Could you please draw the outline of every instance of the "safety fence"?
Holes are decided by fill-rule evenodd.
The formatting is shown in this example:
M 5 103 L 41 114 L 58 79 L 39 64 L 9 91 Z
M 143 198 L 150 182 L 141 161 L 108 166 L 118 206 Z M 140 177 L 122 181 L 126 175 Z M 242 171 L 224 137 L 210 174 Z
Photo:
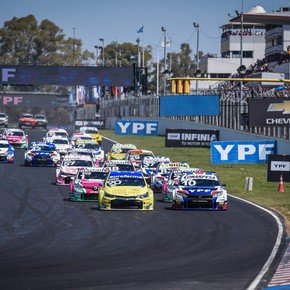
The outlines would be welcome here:
M 176 119 L 186 121 L 233 129 L 242 131 L 249 132 L 281 139 L 290 140 L 290 126 L 279 126 L 251 127 L 248 124 L 248 99 L 253 97 L 250 91 L 246 91 L 242 94 L 237 91 L 224 91 L 219 92 L 220 98 L 220 114 L 217 116 L 195 116 L 169 117 L 172 119 Z M 100 105 L 100 113 L 102 118 L 113 117 L 119 118 L 134 117 L 139 117 L 154 118 L 159 117 L 159 96 L 151 95 L 147 95 L 145 96 L 127 96 L 113 99 L 101 100 Z M 216 91 L 207 92 L 203 95 L 210 94 L 208 95 L 216 94 Z

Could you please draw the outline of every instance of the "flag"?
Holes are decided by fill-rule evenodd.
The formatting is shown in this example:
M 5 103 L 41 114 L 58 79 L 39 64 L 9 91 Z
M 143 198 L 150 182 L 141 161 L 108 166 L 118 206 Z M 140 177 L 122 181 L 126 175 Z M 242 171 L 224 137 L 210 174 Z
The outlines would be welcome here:
M 143 33 L 144 27 L 143 25 L 142 27 L 140 27 L 137 31 L 137 33 Z
M 162 47 L 167 46 L 165 47 L 170 47 L 171 43 L 171 41 L 166 41 L 166 45 L 164 45 L 164 40 L 161 44 Z

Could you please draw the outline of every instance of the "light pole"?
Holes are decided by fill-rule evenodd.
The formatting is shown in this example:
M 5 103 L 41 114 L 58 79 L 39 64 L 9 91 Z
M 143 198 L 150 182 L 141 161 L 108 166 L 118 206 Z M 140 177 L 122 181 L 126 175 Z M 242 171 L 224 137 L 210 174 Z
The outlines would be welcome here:
M 196 29 L 197 35 L 196 50 L 196 71 L 200 70 L 199 69 L 199 27 L 200 29 L 199 23 L 193 22 L 193 24 Z M 198 80 L 196 80 L 196 92 L 198 89 Z
M 102 44 L 101 48 L 102 46 L 102 65 L 105 66 L 104 50 L 104 38 L 99 38 L 99 40 Z
M 164 71 L 163 76 L 164 80 L 163 91 L 164 96 L 166 93 L 166 72 L 165 74 L 166 70 L 166 30 L 162 25 L 161 29 L 164 35 L 164 44 L 163 42 L 164 50 Z
M 139 69 L 140 65 L 140 44 L 139 46 L 140 42 L 140 38 L 139 37 L 136 39 L 137 47 L 137 66 Z
M 76 28 L 74 26 L 73 28 L 73 66 L 77 65 L 76 64 L 75 57 L 75 32 Z
M 98 61 L 99 53 L 98 55 L 99 50 L 99 46 L 95 45 L 97 46 L 93 46 L 96 48 L 96 66 L 98 66 Z
M 118 64 L 118 56 L 119 50 L 120 49 L 116 48 L 115 55 L 115 65 L 117 68 Z
M 240 14 L 236 9 L 235 13 L 236 11 L 237 16 L 240 16 L 240 37 L 240 67 L 239 67 L 241 71 L 246 69 L 247 68 L 243 66 L 243 24 L 244 26 L 243 12 L 244 0 L 242 0 L 241 5 L 241 9 Z M 240 113 L 242 113 L 244 112 L 243 107 L 243 99 L 243 81 L 241 81 L 240 84 Z M 243 129 L 243 127 L 241 124 L 241 129 Z

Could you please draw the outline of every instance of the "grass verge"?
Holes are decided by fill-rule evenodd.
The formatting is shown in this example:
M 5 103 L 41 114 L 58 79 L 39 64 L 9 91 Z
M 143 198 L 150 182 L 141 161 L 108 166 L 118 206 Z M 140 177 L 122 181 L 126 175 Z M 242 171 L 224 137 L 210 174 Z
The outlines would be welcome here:
M 211 170 L 216 172 L 219 176 L 222 182 L 225 183 L 228 193 L 245 199 L 274 210 L 284 216 L 289 230 L 290 220 L 290 183 L 284 183 L 285 192 L 279 192 L 278 189 L 279 182 L 267 182 L 267 164 L 241 164 L 219 165 L 211 164 L 210 159 L 210 148 L 173 148 L 165 147 L 165 136 L 145 136 L 147 137 L 138 136 L 116 135 L 113 130 L 100 130 L 101 134 L 120 143 L 133 143 L 139 148 L 152 150 L 155 155 L 168 156 L 173 161 L 184 161 L 189 163 L 193 167 L 200 167 L 206 170 Z M 253 177 L 253 191 L 247 191 L 245 184 L 246 177 Z

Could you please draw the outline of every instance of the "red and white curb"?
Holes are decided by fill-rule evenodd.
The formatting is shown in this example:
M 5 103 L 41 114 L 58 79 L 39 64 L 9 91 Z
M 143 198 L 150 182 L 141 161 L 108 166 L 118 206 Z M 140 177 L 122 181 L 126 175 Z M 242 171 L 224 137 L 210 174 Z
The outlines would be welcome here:
M 276 271 L 266 289 L 290 289 L 290 246 L 288 245 L 287 249 L 282 258 Z M 289 288 L 286 288 L 287 285 Z

